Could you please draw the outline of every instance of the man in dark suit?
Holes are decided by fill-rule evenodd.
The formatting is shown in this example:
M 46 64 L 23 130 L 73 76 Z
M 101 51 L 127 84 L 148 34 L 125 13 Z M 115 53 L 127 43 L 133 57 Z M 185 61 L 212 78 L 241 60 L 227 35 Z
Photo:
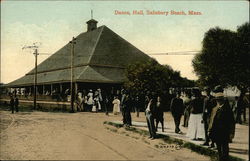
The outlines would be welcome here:
M 215 101 L 213 96 L 210 93 L 211 91 L 209 87 L 206 87 L 205 90 L 206 95 L 204 99 L 203 110 L 203 120 L 205 132 L 205 141 L 203 145 L 205 146 L 209 146 L 209 143 L 210 139 L 207 134 L 208 132 L 208 127 L 210 119 L 211 111 L 212 113 L 212 108 L 216 106 L 216 101 Z
M 16 96 L 14 100 L 14 104 L 16 112 L 20 111 L 19 110 L 18 108 L 19 104 L 19 100 L 17 96 Z
M 159 95 L 157 98 L 155 112 L 156 127 L 156 131 L 157 131 L 159 122 L 161 123 L 162 128 L 162 132 L 164 132 L 164 114 L 163 107 L 162 103 L 161 98 Z
M 229 155 L 229 143 L 232 139 L 234 136 L 235 123 L 233 113 L 230 107 L 228 100 L 224 98 L 223 93 L 223 88 L 220 86 L 216 86 L 214 91 L 215 95 L 216 105 L 212 110 L 212 111 L 209 124 L 208 132 L 208 136 L 213 140 L 214 140 L 217 146 L 218 152 L 219 161 L 228 161 Z
M 123 117 L 123 124 L 126 126 L 131 126 L 132 124 L 131 113 L 132 105 L 132 101 L 128 93 L 126 93 L 124 100 L 122 104 L 123 108 L 123 114 L 124 112 Z
M 182 114 L 183 114 L 184 108 L 183 101 L 180 97 L 180 95 L 181 94 L 177 93 L 176 97 L 171 100 L 170 108 L 172 115 L 174 119 L 175 125 L 175 133 L 181 133 L 181 131 L 179 127 Z
M 147 125 L 149 130 L 150 136 L 149 138 L 153 140 L 154 139 L 155 139 L 156 134 L 156 130 L 154 122 L 154 118 L 156 105 L 156 99 L 153 95 L 150 99 L 150 100 L 145 111 L 146 118 L 147 122 Z
M 10 103 L 12 114 L 14 113 L 14 100 L 13 95 L 10 95 Z

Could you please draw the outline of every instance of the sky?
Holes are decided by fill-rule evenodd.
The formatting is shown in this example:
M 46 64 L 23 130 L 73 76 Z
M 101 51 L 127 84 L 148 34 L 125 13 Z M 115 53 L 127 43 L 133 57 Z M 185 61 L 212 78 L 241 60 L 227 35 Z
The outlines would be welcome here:
M 31 70 L 34 66 L 34 57 L 32 49 L 21 49 L 25 46 L 38 42 L 39 45 L 38 52 L 45 53 L 38 56 L 38 64 L 39 64 L 66 44 L 74 37 L 87 30 L 86 22 L 91 18 L 91 10 L 93 10 L 93 18 L 98 21 L 98 26 L 105 25 L 139 49 L 147 54 L 154 53 L 166 53 L 192 51 L 200 51 L 202 47 L 202 41 L 205 33 L 211 28 L 218 27 L 235 31 L 237 30 L 237 26 L 249 21 L 249 1 L 118 1 L 25 1 L 3 0 L 1 3 L 1 73 L 0 82 L 4 83 L 8 83 L 23 76 Z M 197 79 L 192 67 L 192 60 L 195 55 L 149 55 L 155 58 L 160 64 L 168 64 L 175 70 L 179 70 L 182 76 L 193 80 Z M 168 15 L 147 15 L 147 11 L 157 11 L 168 12 Z M 181 15 L 171 14 L 171 11 L 178 12 L 184 11 L 187 15 Z M 133 15 L 134 10 L 138 11 L 142 10 L 145 15 Z M 188 15 L 189 11 L 199 12 L 201 15 Z M 117 11 L 122 12 L 129 12 L 131 15 L 121 14 L 115 14 Z

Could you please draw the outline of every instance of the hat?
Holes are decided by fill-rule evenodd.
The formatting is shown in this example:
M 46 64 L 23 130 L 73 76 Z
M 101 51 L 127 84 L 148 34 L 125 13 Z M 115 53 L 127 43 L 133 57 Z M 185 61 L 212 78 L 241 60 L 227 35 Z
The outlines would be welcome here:
M 192 91 L 191 91 L 193 95 L 193 96 L 198 97 L 202 94 L 201 93 L 200 90 L 196 88 L 192 88 Z
M 223 91 L 224 91 L 222 87 L 219 85 L 215 87 L 213 91 L 214 93 L 214 97 L 217 99 L 224 98 L 224 96 Z
M 213 91 L 214 93 L 218 93 L 222 92 L 222 94 L 224 90 L 223 89 L 221 85 L 219 85 L 215 87 Z
M 215 93 L 214 96 L 216 99 L 223 98 L 224 98 L 224 96 L 223 92 L 217 92 L 219 93 Z

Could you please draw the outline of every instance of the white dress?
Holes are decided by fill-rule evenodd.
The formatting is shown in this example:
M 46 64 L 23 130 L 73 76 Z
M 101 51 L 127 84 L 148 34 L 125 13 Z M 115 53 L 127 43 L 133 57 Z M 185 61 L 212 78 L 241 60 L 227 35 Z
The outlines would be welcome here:
M 113 100 L 112 104 L 113 102 L 113 113 L 116 114 L 120 112 L 120 100 L 118 99 L 114 99 L 116 100 Z
M 205 135 L 204 124 L 202 122 L 202 113 L 198 114 L 193 114 L 191 113 L 188 124 L 188 129 L 187 136 L 191 139 L 205 139 Z
M 91 92 L 90 91 L 87 95 L 88 98 L 87 103 L 89 105 L 93 105 L 93 93 Z

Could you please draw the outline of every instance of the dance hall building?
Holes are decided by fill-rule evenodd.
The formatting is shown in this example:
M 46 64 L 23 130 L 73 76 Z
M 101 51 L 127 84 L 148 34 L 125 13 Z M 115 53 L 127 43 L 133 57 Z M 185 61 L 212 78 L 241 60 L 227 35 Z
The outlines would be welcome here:
M 146 61 L 152 59 L 106 26 L 104 25 L 97 28 L 97 20 L 92 19 L 87 22 L 87 31 L 77 35 L 74 46 L 73 67 L 73 80 L 75 91 L 88 90 L 98 88 L 109 90 L 112 88 L 120 88 L 126 79 L 125 73 L 125 69 L 127 65 L 140 61 Z M 70 42 L 64 46 L 40 64 L 37 67 L 37 100 L 47 100 L 52 99 L 53 92 L 62 94 L 70 89 L 71 75 L 71 57 L 72 45 Z M 24 76 L 6 85 L 6 87 L 14 89 L 21 93 L 21 89 L 30 95 L 33 95 L 33 90 L 35 69 L 33 69 Z

